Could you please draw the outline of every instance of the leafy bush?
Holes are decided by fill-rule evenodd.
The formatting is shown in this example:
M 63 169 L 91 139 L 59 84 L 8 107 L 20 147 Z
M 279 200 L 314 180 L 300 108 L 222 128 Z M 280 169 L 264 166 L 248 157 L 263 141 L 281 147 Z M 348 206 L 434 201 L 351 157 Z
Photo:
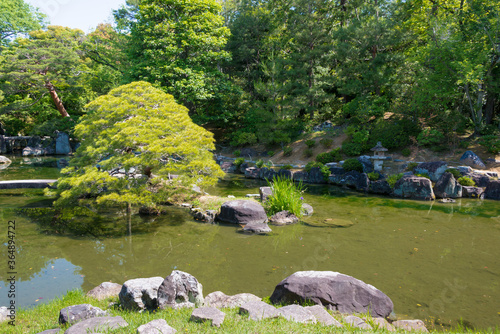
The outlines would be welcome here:
M 305 143 L 308 148 L 312 148 L 315 147 L 316 143 L 316 141 L 312 139 L 310 140 L 305 141 Z
M 238 158 L 234 160 L 233 164 L 239 168 L 245 161 L 245 159 L 241 157 L 242 158 Z
M 304 156 L 307 157 L 312 157 L 313 155 L 313 150 L 308 148 L 308 150 L 307 148 L 304 152 Z
M 294 150 L 290 147 L 285 147 L 283 150 L 283 155 L 286 157 L 288 157 L 292 155 L 293 151 Z
M 236 133 L 235 133 L 233 138 L 230 143 L 233 146 L 248 145 L 252 145 L 257 143 L 257 137 L 254 133 L 246 132 L 238 132 Z
M 391 188 L 394 188 L 396 182 L 402 178 L 403 177 L 403 173 L 400 173 L 391 175 L 387 178 L 387 182 L 388 182 Z
M 458 180 L 457 180 L 460 185 L 465 186 L 474 186 L 476 185 L 474 180 L 467 176 L 461 176 L 463 177 L 459 177 Z
M 490 153 L 496 154 L 500 153 L 500 137 L 496 135 L 486 135 L 481 138 L 479 142 L 482 146 L 484 146 L 486 150 Z
M 320 162 L 311 161 L 306 164 L 305 169 L 306 172 L 310 172 L 311 169 L 315 167 L 323 167 L 324 165 L 324 164 Z
M 342 144 L 342 152 L 348 156 L 357 156 L 361 155 L 362 151 L 363 151 L 362 144 L 351 142 L 346 140 Z
M 256 167 L 258 168 L 262 168 L 264 164 L 264 161 L 260 159 L 256 162 Z
M 263 163 L 263 166 L 269 168 L 273 167 L 273 165 L 272 161 L 267 161 Z
M 465 140 L 463 140 L 459 142 L 459 147 L 463 149 L 467 149 L 469 146 L 469 142 Z
M 410 144 L 410 137 L 418 135 L 420 130 L 417 124 L 407 119 L 385 120 L 381 119 L 373 126 L 370 132 L 370 147 L 374 147 L 379 140 L 386 149 L 393 149 L 404 148 Z
M 287 210 L 298 217 L 302 217 L 302 205 L 303 201 L 302 196 L 303 187 L 301 183 L 296 184 L 291 180 L 285 177 L 278 176 L 273 178 L 273 183 L 268 183 L 273 189 L 272 195 L 268 197 L 268 199 L 265 205 L 268 215 L 272 215 L 283 210 Z
M 370 181 L 375 181 L 379 180 L 380 176 L 381 175 L 377 172 L 372 172 L 367 174 Z
M 329 138 L 323 138 L 320 140 L 320 144 L 325 148 L 330 148 L 333 143 L 333 139 Z
M 451 173 L 454 177 L 454 178 L 458 180 L 458 179 L 463 176 L 462 175 L 459 170 L 458 170 L 454 168 L 449 168 L 444 172 L 448 172 Z
M 341 166 L 343 167 L 345 171 L 357 171 L 361 173 L 363 172 L 363 167 L 362 163 L 358 160 L 353 158 L 349 159 L 347 159 L 345 160 L 343 165 Z
M 438 146 L 442 144 L 442 143 L 445 139 L 445 137 L 443 133 L 436 129 L 426 128 L 417 136 L 417 140 L 419 145 L 428 147 L 433 146 Z
M 233 155 L 238 157 L 241 156 L 241 151 L 239 150 L 235 150 L 233 153 Z
M 68 133 L 71 136 L 73 136 L 74 126 L 75 128 L 76 122 L 72 118 L 68 117 L 62 118 L 58 117 L 47 121 L 41 124 L 35 126 L 31 133 L 32 135 L 43 136 L 48 136 L 55 137 L 55 130 Z
M 406 157 L 407 157 L 411 155 L 411 150 L 408 148 L 404 148 L 403 150 L 402 148 L 401 154 Z
M 268 151 L 267 154 L 270 158 L 271 157 L 275 155 L 275 152 L 273 151 Z
M 430 179 L 430 178 L 429 174 L 428 174 L 424 172 L 420 173 L 413 174 L 418 177 L 423 177 L 429 179 Z
M 294 167 L 293 166 L 289 164 L 287 164 L 283 166 L 282 165 L 281 169 L 290 170 Z
M 340 147 L 329 152 L 327 152 L 321 153 L 316 156 L 316 161 L 325 164 L 331 162 L 340 161 L 341 159 Z
M 419 164 L 415 162 L 409 162 L 405 170 L 408 171 L 409 171 L 413 172 L 415 169 Z

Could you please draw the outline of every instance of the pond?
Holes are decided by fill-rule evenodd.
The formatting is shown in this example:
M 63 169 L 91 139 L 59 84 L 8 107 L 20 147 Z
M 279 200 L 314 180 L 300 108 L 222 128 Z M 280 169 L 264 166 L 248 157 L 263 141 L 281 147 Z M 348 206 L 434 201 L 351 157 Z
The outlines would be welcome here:
M 194 221 L 185 209 L 170 207 L 166 215 L 151 217 L 134 216 L 129 227 L 121 212 L 113 212 L 103 217 L 87 217 L 76 213 L 68 226 L 61 226 L 50 214 L 50 203 L 36 190 L 0 190 L 2 247 L 0 269 L 0 305 L 7 304 L 7 221 L 16 220 L 17 305 L 26 306 L 37 305 L 76 287 L 88 291 L 105 280 L 120 283 L 133 278 L 159 276 L 168 276 L 174 268 L 194 275 L 203 285 L 204 294 L 219 290 L 229 294 L 248 292 L 262 297 L 271 295 L 275 286 L 288 275 L 300 270 L 331 270 L 353 276 L 380 289 L 393 300 L 396 313 L 402 317 L 423 319 L 445 327 L 460 322 L 483 329 L 500 325 L 500 202 L 462 199 L 453 204 L 401 200 L 363 195 L 335 187 L 308 185 L 304 198 L 316 212 L 296 226 L 273 227 L 273 234 L 268 236 L 239 234 L 239 226 L 209 225 Z M 57 167 L 43 166 L 56 160 L 34 161 L 38 167 L 17 157 L 8 169 L 0 171 L 1 179 L 24 178 L 57 178 Z M 257 193 L 262 183 L 232 175 L 208 192 L 224 196 Z

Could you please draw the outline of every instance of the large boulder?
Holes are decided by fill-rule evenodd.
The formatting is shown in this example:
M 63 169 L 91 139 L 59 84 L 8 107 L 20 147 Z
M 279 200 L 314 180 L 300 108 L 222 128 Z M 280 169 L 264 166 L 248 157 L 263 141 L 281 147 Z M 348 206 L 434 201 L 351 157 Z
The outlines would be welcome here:
M 164 279 L 161 277 L 153 277 L 149 278 L 141 278 L 129 280 L 124 283 L 119 294 L 120 302 L 123 308 L 133 310 L 156 309 L 158 304 L 157 300 L 158 290 Z
M 0 164 L 10 164 L 11 162 L 11 160 L 4 156 L 0 156 Z
M 282 226 L 286 225 L 295 224 L 299 222 L 299 218 L 295 215 L 286 210 L 277 213 L 273 215 L 269 218 L 269 224 L 278 226 Z
M 396 182 L 393 192 L 396 197 L 406 198 L 410 199 L 429 200 L 434 200 L 435 196 L 433 191 L 432 184 L 430 180 L 424 177 L 410 176 L 405 176 Z
M 277 174 L 277 173 L 274 169 L 263 167 L 265 168 L 261 168 L 259 172 L 259 178 L 264 180 L 268 180 L 271 181 Z
M 460 162 L 468 166 L 475 168 L 482 169 L 486 168 L 486 167 L 483 161 L 473 152 L 469 150 L 464 153 L 460 159 Z
M 436 161 L 434 162 L 428 162 L 420 163 L 414 170 L 415 173 L 425 174 L 429 175 L 430 179 L 434 182 L 437 182 L 441 176 L 448 168 L 448 166 L 446 162 L 440 161 Z
M 169 276 L 165 278 L 159 287 L 157 295 L 158 297 L 158 305 L 160 309 L 171 308 L 175 309 L 185 307 L 193 307 L 202 305 L 204 302 L 202 290 L 202 286 L 195 277 L 182 271 L 174 270 Z
M 350 276 L 336 272 L 326 271 L 301 271 L 293 274 L 282 281 L 277 285 L 270 299 L 273 304 L 287 304 L 302 303 L 306 301 L 311 301 L 317 304 L 326 306 L 328 309 L 338 311 L 342 313 L 363 313 L 369 311 L 372 316 L 377 317 L 387 317 L 393 310 L 393 303 L 384 293 L 372 286 Z
M 327 180 L 321 171 L 321 168 L 317 167 L 313 167 L 309 172 L 308 178 L 307 182 L 317 184 L 323 184 L 327 183 Z
M 343 174 L 333 174 L 329 176 L 329 182 L 336 185 L 344 186 L 355 189 L 359 191 L 368 191 L 370 182 L 368 177 L 366 173 L 361 173 L 357 171 L 350 171 Z
M 98 300 L 101 300 L 112 297 L 118 297 L 122 287 L 122 285 L 115 283 L 108 282 L 104 282 L 100 284 L 100 285 L 89 291 L 88 291 L 86 295 L 94 298 Z
M 309 173 L 306 171 L 295 171 L 293 175 L 293 180 L 297 182 L 308 182 L 309 178 Z
M 500 200 L 500 180 L 491 180 L 488 184 L 485 190 L 485 195 L 483 196 L 487 199 L 498 200 Z
M 260 170 L 260 168 L 254 167 L 249 167 L 247 168 L 246 168 L 244 173 L 246 178 L 257 179 L 259 178 Z
M 230 308 L 239 307 L 245 303 L 251 301 L 261 301 L 261 298 L 252 294 L 248 293 L 242 293 L 231 296 L 229 296 L 220 291 L 216 291 L 207 295 L 204 299 L 206 306 L 210 306 L 218 308 Z
M 484 197 L 484 188 L 480 187 L 466 186 L 462 186 L 463 192 L 462 191 L 462 196 L 466 198 L 472 198 L 483 199 Z
M 374 181 L 369 183 L 369 192 L 371 193 L 385 195 L 389 195 L 392 193 L 392 189 L 387 181 L 388 180 L 382 179 L 384 180 L 380 180 Z
M 79 305 L 74 305 L 66 307 L 60 310 L 59 317 L 59 323 L 62 324 L 67 324 L 65 323 L 73 324 L 83 320 L 95 317 L 103 316 L 107 316 L 109 314 L 98 307 L 95 307 L 89 304 L 81 304 Z
M 66 155 L 70 153 L 71 153 L 71 148 L 68 134 L 63 132 L 58 132 L 57 135 L 55 142 L 55 153 L 59 155 Z
M 487 187 L 488 183 L 490 182 L 490 178 L 487 175 L 479 173 L 472 172 L 465 175 L 474 181 L 476 186 L 479 187 Z
M 277 176 L 288 179 L 292 180 L 293 178 L 293 173 L 292 171 L 288 169 L 284 169 L 282 168 L 277 172 Z
M 445 172 L 440 178 L 435 185 L 433 189 L 434 193 L 437 198 L 462 198 L 462 187 L 457 181 L 451 173 Z
M 217 216 L 217 220 L 226 223 L 236 224 L 240 224 L 245 225 L 251 223 L 263 223 L 267 221 L 267 216 L 265 211 L 262 205 L 254 201 L 248 200 L 234 200 L 223 203 L 220 210 L 220 214 Z
M 272 188 L 270 187 L 261 187 L 259 188 L 260 198 L 261 202 L 266 202 L 268 199 L 273 193 Z
M 373 172 L 374 168 L 374 165 L 372 159 L 368 156 L 364 155 L 357 158 L 357 159 L 363 166 L 363 172 L 365 173 L 369 173 Z

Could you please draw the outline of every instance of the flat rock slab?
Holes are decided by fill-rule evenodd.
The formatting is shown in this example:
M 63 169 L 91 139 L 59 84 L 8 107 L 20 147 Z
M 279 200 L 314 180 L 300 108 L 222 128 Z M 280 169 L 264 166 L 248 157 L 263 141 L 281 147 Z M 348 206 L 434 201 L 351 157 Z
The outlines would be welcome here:
M 246 233 L 263 234 L 271 233 L 272 231 L 268 224 L 264 223 L 249 223 L 244 226 L 242 230 Z
M 219 308 L 228 308 L 239 307 L 245 303 L 251 301 L 261 301 L 261 298 L 252 294 L 248 293 L 244 293 L 238 294 L 231 296 L 229 296 L 220 291 L 216 291 L 209 294 L 205 297 L 205 305 L 214 307 Z
M 386 319 L 377 317 L 378 318 L 372 318 L 372 321 L 375 326 L 375 329 L 384 329 L 390 332 L 392 332 L 396 331 L 396 328 L 387 321 Z
M 156 319 L 146 324 L 142 325 L 137 328 L 137 333 L 140 334 L 173 334 L 177 332 L 177 330 L 168 325 L 166 321 L 163 319 Z
M 192 308 L 203 305 L 204 301 L 203 297 L 202 286 L 195 277 L 188 273 L 177 270 L 175 270 L 162 281 L 157 293 L 158 299 L 158 305 L 161 309 L 170 308 L 177 308 L 188 307 Z
M 418 320 L 398 320 L 392 323 L 392 324 L 395 328 L 407 331 L 412 331 L 428 332 L 424 322 L 421 320 L 416 319 Z
M 106 332 L 110 330 L 128 326 L 128 324 L 122 317 L 118 316 L 114 317 L 99 317 L 87 319 L 77 323 L 66 330 L 63 334 L 77 334 L 98 333 L 102 333 Z
M 269 224 L 273 225 L 280 226 L 295 224 L 299 222 L 299 218 L 295 215 L 287 210 L 285 210 L 276 213 L 269 218 Z
M 234 200 L 223 203 L 220 210 L 220 214 L 217 216 L 217 220 L 225 223 L 238 224 L 244 225 L 251 223 L 263 223 L 267 221 L 267 216 L 264 209 L 261 204 L 251 200 Z
M 60 310 L 59 317 L 59 323 L 62 324 L 67 324 L 65 323 L 73 324 L 83 320 L 95 317 L 106 316 L 109 314 L 98 307 L 95 307 L 90 304 L 81 304 L 77 305 L 69 306 Z
M 343 321 L 353 327 L 361 329 L 371 329 L 373 328 L 362 319 L 356 316 L 345 316 L 347 317 L 343 317 Z
M 299 305 L 289 305 L 279 308 L 278 310 L 282 316 L 288 320 L 300 323 L 311 324 L 315 324 L 316 320 L 315 316 L 307 309 Z
M 223 322 L 225 317 L 225 313 L 221 311 L 214 307 L 200 307 L 202 308 L 197 308 L 193 310 L 190 320 L 196 322 L 205 322 L 210 321 L 212 326 L 216 327 L 220 327 Z
M 122 287 L 122 285 L 115 283 L 107 282 L 103 282 L 92 290 L 88 291 L 86 295 L 94 298 L 98 300 L 102 300 L 107 298 L 118 297 Z
M 134 310 L 155 309 L 158 305 L 157 296 L 158 298 L 158 290 L 164 279 L 161 277 L 153 277 L 149 278 L 141 278 L 129 280 L 124 283 L 120 292 L 119 297 L 122 307 L 126 309 Z
M 317 321 L 318 322 L 326 326 L 343 327 L 345 327 L 331 315 L 328 312 L 323 306 L 317 305 L 313 305 L 315 306 L 311 306 L 305 307 L 310 313 L 314 315 Z
M 240 306 L 239 313 L 243 315 L 248 314 L 250 319 L 255 321 L 259 321 L 263 319 L 270 318 L 276 318 L 280 316 L 280 312 L 273 306 L 266 303 L 262 301 L 252 301 L 242 304 L 244 305 Z

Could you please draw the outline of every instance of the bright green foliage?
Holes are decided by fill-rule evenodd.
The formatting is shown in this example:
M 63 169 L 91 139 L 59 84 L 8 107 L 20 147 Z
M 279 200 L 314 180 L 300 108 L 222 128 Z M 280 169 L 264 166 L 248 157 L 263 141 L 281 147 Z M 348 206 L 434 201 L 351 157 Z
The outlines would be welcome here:
M 340 161 L 341 157 L 340 148 L 336 148 L 329 152 L 325 152 L 321 153 L 316 156 L 316 161 L 317 161 L 324 164 L 331 162 L 333 162 Z
M 409 162 L 406 167 L 406 170 L 409 171 L 413 172 L 415 169 L 419 164 L 420 163 L 414 162 Z
M 298 217 L 302 217 L 302 207 L 303 201 L 302 196 L 303 188 L 302 183 L 296 184 L 291 180 L 285 177 L 276 176 L 271 183 L 268 181 L 270 187 L 272 187 L 273 191 L 272 195 L 268 197 L 268 199 L 265 205 L 268 215 L 272 215 L 283 210 L 287 210 Z
M 305 141 L 305 143 L 308 148 L 312 148 L 315 147 L 316 143 L 316 141 L 312 139 L 310 140 Z
M 343 165 L 342 166 L 345 171 L 357 171 L 361 173 L 363 172 L 363 166 L 361 162 L 357 159 L 353 158 L 349 159 L 347 159 L 345 160 Z
M 311 161 L 307 163 L 305 167 L 305 171 L 310 172 L 312 168 L 320 168 L 320 170 L 322 174 L 324 179 L 327 180 L 331 173 L 329 168 L 323 164 L 324 163 L 313 161 Z
M 238 169 L 245 161 L 246 160 L 242 157 L 235 159 L 233 163 Z
M 0 3 L 0 46 L 6 45 L 9 40 L 20 34 L 26 34 L 34 30 L 40 29 L 44 24 L 45 15 L 44 15 L 24 1 L 22 0 L 2 0 Z
M 64 176 L 58 180 L 57 189 L 60 195 L 55 205 L 63 207 L 84 204 L 140 204 L 150 206 L 155 205 L 155 196 L 153 192 L 181 186 L 190 187 L 194 185 L 204 187 L 214 184 L 223 173 L 215 162 L 210 151 L 214 149 L 214 142 L 212 134 L 192 122 L 186 108 L 176 103 L 171 95 L 166 94 L 144 82 L 135 82 L 117 88 L 87 105 L 88 113 L 76 127 L 75 133 L 81 141 L 81 145 L 70 162 L 70 167 L 63 170 Z M 135 178 L 127 174 L 123 177 L 110 176 L 110 171 L 121 168 L 127 173 L 132 169 L 137 169 L 139 176 Z M 173 181 L 167 181 L 170 174 L 180 175 Z
M 367 175 L 370 181 L 375 181 L 379 180 L 380 176 L 381 175 L 377 172 L 370 172 L 372 173 L 368 173 Z
M 233 155 L 238 157 L 241 156 L 241 151 L 239 150 L 235 150 L 233 153 Z
M 479 142 L 480 142 L 480 144 L 484 146 L 488 152 L 495 154 L 496 154 L 500 153 L 500 137 L 497 135 L 486 135 L 481 138 Z
M 449 168 L 444 172 L 448 172 L 450 173 L 455 177 L 453 178 L 458 179 L 463 176 L 462 175 L 458 169 L 453 168 Z
M 438 145 L 442 144 L 445 139 L 444 135 L 439 130 L 426 128 L 419 134 L 417 138 L 419 145 L 424 146 L 431 146 Z
M 457 179 L 458 183 L 463 186 L 474 186 L 476 185 L 474 180 L 467 176 L 463 176 Z
M 333 143 L 333 139 L 329 138 L 323 138 L 320 140 L 320 144 L 325 148 L 330 148 Z
M 404 176 L 403 173 L 397 173 L 399 174 L 394 174 L 387 177 L 387 181 L 391 188 L 395 188 L 394 187 L 397 181 L 401 179 Z
M 292 155 L 293 151 L 292 147 L 287 147 L 283 148 L 283 155 L 286 157 L 288 157 Z

